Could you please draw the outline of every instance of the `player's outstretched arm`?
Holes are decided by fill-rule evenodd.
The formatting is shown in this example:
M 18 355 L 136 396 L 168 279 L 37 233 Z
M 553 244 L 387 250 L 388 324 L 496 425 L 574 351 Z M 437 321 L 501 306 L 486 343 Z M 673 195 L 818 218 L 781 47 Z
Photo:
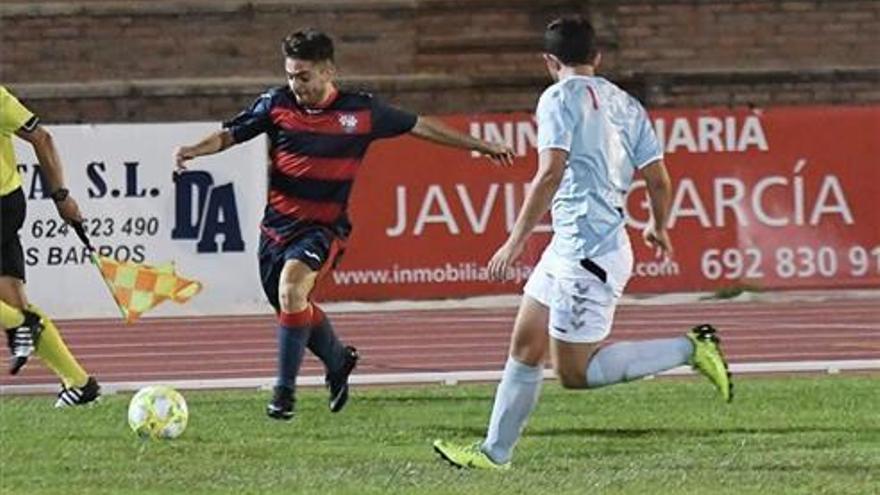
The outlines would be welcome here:
M 532 181 L 524 202 L 512 231 L 507 240 L 496 252 L 488 264 L 488 270 L 491 277 L 496 280 L 505 280 L 509 270 L 523 251 L 526 241 L 541 218 L 549 211 L 554 196 L 563 178 L 568 157 L 568 152 L 561 149 L 549 148 L 539 153 L 538 169 Z
M 186 170 L 186 162 L 196 157 L 218 153 L 230 147 L 235 143 L 231 133 L 227 130 L 221 130 L 208 135 L 196 144 L 177 147 L 174 152 L 176 171 L 181 171 Z
M 663 160 L 658 160 L 641 169 L 641 173 L 645 180 L 652 211 L 653 222 L 643 231 L 643 238 L 648 245 L 656 249 L 656 256 L 670 258 L 674 252 L 666 227 L 670 209 L 672 189 L 671 181 Z
M 416 137 L 443 145 L 476 151 L 490 157 L 494 162 L 503 166 L 512 166 L 514 154 L 511 148 L 503 144 L 483 141 L 460 132 L 446 125 L 434 118 L 419 116 L 416 124 L 410 132 Z

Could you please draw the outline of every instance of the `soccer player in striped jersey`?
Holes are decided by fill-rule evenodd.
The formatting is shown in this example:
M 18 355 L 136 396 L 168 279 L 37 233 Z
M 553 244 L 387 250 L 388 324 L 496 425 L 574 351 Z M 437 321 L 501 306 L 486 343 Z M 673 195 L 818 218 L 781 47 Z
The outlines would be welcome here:
M 511 235 L 490 260 L 488 268 L 493 278 L 502 279 L 523 250 L 525 242 L 538 221 L 551 209 L 553 237 L 526 284 L 511 339 L 510 353 L 497 390 L 485 440 L 467 446 L 437 439 L 433 448 L 444 458 L 460 468 L 507 469 L 525 423 L 537 402 L 547 354 L 563 387 L 571 389 L 593 389 L 625 382 L 690 363 L 713 383 L 724 400 L 730 401 L 732 391 L 727 367 L 712 326 L 700 325 L 679 337 L 603 344 L 610 333 L 616 305 L 632 272 L 633 255 L 624 220 L 624 199 L 637 171 L 644 177 L 652 209 L 652 223 L 644 233 L 644 240 L 661 254 L 671 255 L 672 247 L 666 229 L 671 187 L 659 145 L 644 108 L 634 98 L 604 78 L 594 75 L 601 58 L 596 48 L 594 30 L 588 21 L 575 17 L 557 19 L 547 27 L 544 37 L 544 60 L 555 82 L 540 97 L 537 109 L 539 166 Z
M 477 151 L 504 165 L 512 164 L 512 151 L 504 145 L 485 142 L 456 131 L 431 118 L 424 117 L 390 106 L 367 93 L 341 91 L 335 83 L 334 47 L 330 36 L 316 30 L 308 29 L 291 34 L 282 43 L 288 85 L 266 91 L 251 107 L 224 124 L 224 129 L 209 135 L 196 144 L 179 147 L 175 153 L 177 169 L 184 169 L 187 161 L 199 156 L 217 153 L 262 134 L 268 135 L 270 158 L 268 202 L 261 225 L 259 260 L 264 292 L 278 315 L 278 374 L 273 398 L 267 407 L 268 416 L 278 419 L 291 419 L 294 413 L 294 385 L 306 347 L 325 364 L 327 385 L 330 392 L 329 407 L 332 412 L 340 411 L 348 399 L 348 378 L 359 358 L 356 350 L 338 340 L 326 315 L 309 297 L 320 276 L 336 264 L 351 228 L 346 211 L 354 180 L 369 145 L 375 140 L 407 134 L 444 145 Z

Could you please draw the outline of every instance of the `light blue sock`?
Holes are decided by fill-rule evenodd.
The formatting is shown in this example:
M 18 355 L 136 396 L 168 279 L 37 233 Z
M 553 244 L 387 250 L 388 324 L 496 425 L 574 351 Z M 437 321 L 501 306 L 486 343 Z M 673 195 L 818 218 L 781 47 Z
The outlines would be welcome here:
M 482 446 L 482 450 L 494 461 L 498 463 L 505 463 L 509 461 L 514 447 L 520 436 L 526 422 L 537 402 L 543 377 L 543 368 L 539 366 L 530 366 L 519 362 L 510 356 L 505 366 L 502 379 L 497 388 L 493 410 L 486 439 Z
M 586 377 L 588 388 L 595 388 L 625 382 L 680 366 L 687 363 L 694 351 L 692 342 L 685 336 L 675 338 L 630 342 L 618 342 L 602 348 L 594 355 L 587 366 Z

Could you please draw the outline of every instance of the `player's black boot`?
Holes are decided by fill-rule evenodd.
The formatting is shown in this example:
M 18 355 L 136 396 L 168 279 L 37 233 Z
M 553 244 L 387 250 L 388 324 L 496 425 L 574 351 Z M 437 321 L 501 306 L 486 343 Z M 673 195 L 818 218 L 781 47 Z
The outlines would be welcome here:
M 330 392 L 329 403 L 329 407 L 330 411 L 335 413 L 341 411 L 347 402 L 349 394 L 348 378 L 356 366 L 359 356 L 356 349 L 350 346 L 345 346 L 344 351 L 345 355 L 343 365 L 340 370 L 334 373 L 328 373 L 325 378 L 326 385 Z
M 271 418 L 281 420 L 289 420 L 293 418 L 295 401 L 293 389 L 285 386 L 275 386 L 272 401 L 267 405 L 266 410 L 267 415 Z

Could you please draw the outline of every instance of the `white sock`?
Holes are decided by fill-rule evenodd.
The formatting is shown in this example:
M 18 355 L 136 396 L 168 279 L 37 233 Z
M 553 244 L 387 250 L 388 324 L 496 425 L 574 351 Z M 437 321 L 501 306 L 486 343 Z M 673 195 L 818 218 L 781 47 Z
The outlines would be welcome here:
M 482 449 L 495 463 L 505 463 L 509 461 L 514 447 L 520 436 L 526 422 L 537 402 L 543 377 L 543 368 L 539 366 L 530 366 L 519 362 L 510 356 L 505 366 L 502 379 L 498 386 L 486 440 L 482 445 Z
M 645 376 L 654 374 L 686 364 L 692 355 L 694 350 L 691 341 L 686 337 L 630 342 L 620 342 L 602 348 L 591 358 L 586 371 L 586 379 L 589 388 L 596 388 L 632 380 Z

